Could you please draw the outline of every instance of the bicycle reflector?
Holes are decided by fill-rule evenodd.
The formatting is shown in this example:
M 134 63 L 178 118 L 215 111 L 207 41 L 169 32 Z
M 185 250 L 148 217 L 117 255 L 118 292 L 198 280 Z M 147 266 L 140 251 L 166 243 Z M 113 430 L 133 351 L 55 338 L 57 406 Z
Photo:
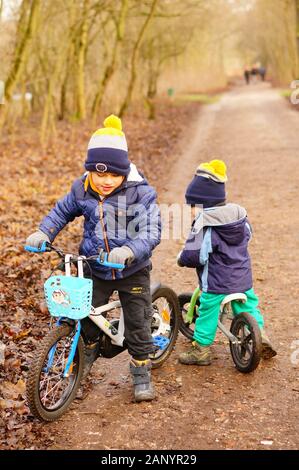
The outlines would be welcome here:
M 66 317 L 71 319 L 78 320 L 85 318 L 90 314 L 92 299 L 92 291 L 93 283 L 91 279 L 82 278 L 71 276 L 52 276 L 44 283 L 44 289 L 46 301 L 50 314 L 55 317 Z

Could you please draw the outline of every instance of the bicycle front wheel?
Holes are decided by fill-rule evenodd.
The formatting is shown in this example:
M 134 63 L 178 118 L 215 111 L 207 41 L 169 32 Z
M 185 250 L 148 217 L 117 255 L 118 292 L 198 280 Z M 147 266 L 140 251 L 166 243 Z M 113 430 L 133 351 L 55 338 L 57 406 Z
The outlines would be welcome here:
M 64 371 L 69 355 L 75 330 L 69 325 L 61 325 L 51 330 L 47 336 L 41 342 L 36 352 L 34 360 L 30 367 L 26 385 L 27 401 L 31 412 L 34 416 L 43 421 L 53 421 L 59 418 L 67 409 L 76 395 L 82 376 L 84 364 L 84 342 L 80 336 L 73 361 L 69 371 L 68 377 L 64 377 Z

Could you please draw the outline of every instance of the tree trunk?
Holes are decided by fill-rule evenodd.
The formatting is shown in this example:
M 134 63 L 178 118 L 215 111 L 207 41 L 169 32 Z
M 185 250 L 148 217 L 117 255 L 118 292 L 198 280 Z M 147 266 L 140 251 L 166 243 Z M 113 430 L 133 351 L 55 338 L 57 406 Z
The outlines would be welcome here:
M 69 0 L 68 5 L 68 31 L 67 42 L 68 42 L 66 54 L 66 64 L 63 81 L 61 85 L 60 92 L 60 99 L 59 106 L 58 119 L 61 120 L 65 119 L 67 112 L 67 93 L 69 82 L 69 78 L 74 75 L 74 67 L 75 47 L 75 43 L 74 39 L 76 36 L 76 30 L 75 26 L 78 14 L 77 6 L 74 2 Z
M 145 99 L 145 104 L 148 110 L 148 119 L 153 120 L 155 119 L 156 108 L 155 105 L 155 100 L 157 93 L 157 85 L 160 72 L 159 68 L 156 70 L 150 70 L 149 73 L 149 79 L 147 93 Z
M 121 117 L 123 116 L 127 109 L 130 104 L 135 84 L 137 75 L 136 68 L 139 49 L 146 30 L 150 23 L 153 17 L 158 1 L 159 0 L 152 0 L 150 11 L 140 31 L 135 44 L 133 48 L 131 59 L 131 72 L 126 96 L 120 108 L 119 115 Z
M 40 139 L 42 144 L 46 143 L 48 138 L 51 133 L 56 134 L 56 123 L 57 113 L 55 109 L 55 90 L 57 90 L 59 86 L 59 79 L 62 74 L 64 64 L 68 55 L 70 46 L 68 41 L 66 41 L 65 48 L 61 47 L 59 55 L 56 58 L 55 64 L 51 75 L 48 80 L 47 95 L 45 101 L 41 126 L 40 133 Z M 70 41 L 70 36 L 68 37 L 69 41 Z
M 115 71 L 119 50 L 121 46 L 123 40 L 125 27 L 126 18 L 128 9 L 128 0 L 122 0 L 122 5 L 118 21 L 116 27 L 116 36 L 113 49 L 111 60 L 106 66 L 102 79 L 99 85 L 99 88 L 93 103 L 92 110 L 92 119 L 94 123 L 98 114 L 104 95 L 106 89 Z
M 36 32 L 37 28 L 40 5 L 40 0 L 32 0 L 30 3 L 28 0 L 24 0 L 21 9 L 21 13 L 18 24 L 18 32 L 20 33 L 24 26 L 24 19 L 27 13 L 26 8 L 30 8 L 28 23 L 23 35 L 18 37 L 18 42 L 13 63 L 5 84 L 5 105 L 0 107 L 0 132 L 3 127 L 7 116 L 10 101 L 14 90 L 19 81 L 28 60 L 30 43 L 32 38 Z
M 85 69 L 86 53 L 88 45 L 88 16 L 89 0 L 84 0 L 83 11 L 83 17 L 81 25 L 79 31 L 79 43 L 77 53 L 76 90 L 76 108 L 77 106 L 76 115 L 78 120 L 84 120 L 86 117 L 85 87 Z

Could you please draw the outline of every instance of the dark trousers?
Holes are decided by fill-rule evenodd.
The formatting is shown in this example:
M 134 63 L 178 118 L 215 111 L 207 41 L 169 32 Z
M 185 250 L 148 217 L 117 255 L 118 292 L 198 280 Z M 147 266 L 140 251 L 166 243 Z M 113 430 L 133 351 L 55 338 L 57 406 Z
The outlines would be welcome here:
M 136 359 L 142 360 L 147 359 L 149 354 L 153 352 L 153 345 L 151 331 L 152 307 L 150 289 L 150 277 L 149 268 L 145 267 L 128 277 L 117 280 L 103 280 L 93 276 L 93 295 L 92 304 L 94 308 L 107 304 L 113 291 L 117 290 L 118 292 L 123 311 L 125 329 L 124 334 L 129 353 Z M 82 328 L 84 337 L 87 342 L 93 342 L 97 340 L 99 335 L 99 328 L 88 318 L 82 320 Z

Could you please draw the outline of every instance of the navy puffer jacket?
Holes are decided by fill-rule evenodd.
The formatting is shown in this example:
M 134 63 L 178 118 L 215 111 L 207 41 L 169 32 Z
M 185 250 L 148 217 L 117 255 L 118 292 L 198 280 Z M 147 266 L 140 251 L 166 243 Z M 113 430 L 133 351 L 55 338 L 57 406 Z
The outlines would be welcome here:
M 126 246 L 133 251 L 135 258 L 131 264 L 123 270 L 119 271 L 99 265 L 96 261 L 91 261 L 90 264 L 94 275 L 102 279 L 108 280 L 126 277 L 149 265 L 153 249 L 160 243 L 161 235 L 161 225 L 160 212 L 156 200 L 156 192 L 136 169 L 135 165 L 131 164 L 131 171 L 120 187 L 103 200 L 90 186 L 85 187 L 86 173 L 74 182 L 70 192 L 57 202 L 55 206 L 42 221 L 39 228 L 49 236 L 51 243 L 64 227 L 75 218 L 83 215 L 85 220 L 83 238 L 80 244 L 79 253 L 87 257 L 98 254 L 101 248 L 108 252 L 117 247 Z
M 180 256 L 180 265 L 188 267 L 196 268 L 199 279 L 199 283 L 202 291 L 217 294 L 226 294 L 244 292 L 252 288 L 253 283 L 252 278 L 251 263 L 250 256 L 248 252 L 248 244 L 251 238 L 252 231 L 247 216 L 246 210 L 237 204 L 229 203 L 222 206 L 207 208 L 195 219 L 191 232 L 187 240 L 183 251 Z

